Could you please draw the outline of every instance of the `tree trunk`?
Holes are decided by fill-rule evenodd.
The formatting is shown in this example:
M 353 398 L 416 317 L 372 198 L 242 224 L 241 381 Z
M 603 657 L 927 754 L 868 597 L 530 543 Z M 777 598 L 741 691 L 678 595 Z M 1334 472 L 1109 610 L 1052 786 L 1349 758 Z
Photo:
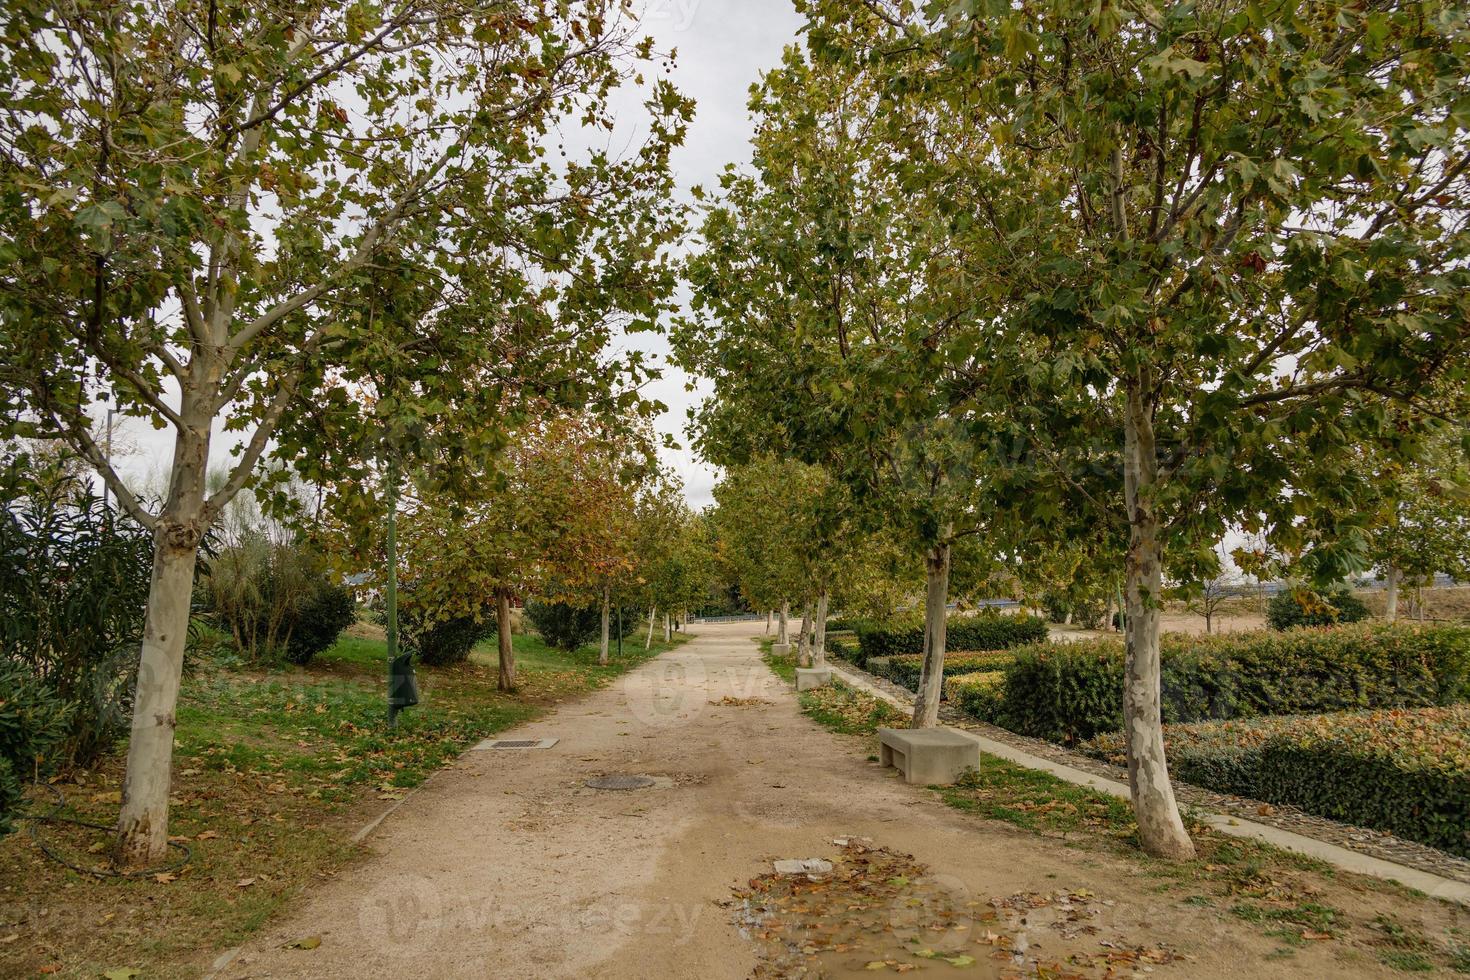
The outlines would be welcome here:
M 647 636 L 645 643 L 645 650 L 650 649 L 655 626 L 656 606 L 651 606 L 649 616 L 649 624 Z
M 804 668 L 811 666 L 811 602 L 803 602 L 801 623 L 798 635 L 797 648 L 797 665 Z
M 498 689 L 502 691 L 512 691 L 515 685 L 515 663 L 511 629 L 510 606 L 510 591 L 503 588 L 497 591 L 497 619 L 499 666 Z
M 672 641 L 672 630 L 670 614 L 666 612 L 664 616 L 664 641 L 667 643 Z
M 771 630 L 773 615 L 773 610 L 767 610 L 764 633 L 769 634 Z
M 777 637 L 775 642 L 778 644 L 789 644 L 789 632 L 788 628 L 789 612 L 790 605 L 789 601 L 783 600 L 779 612 Z
M 950 546 L 946 537 L 943 542 L 935 545 L 926 557 L 925 637 L 921 673 L 915 698 L 911 728 L 926 728 L 936 726 L 943 681 L 943 669 L 946 639 L 946 616 L 947 594 L 950 564 Z
M 1385 620 L 1391 623 L 1396 621 L 1398 617 L 1398 608 L 1399 590 L 1402 573 L 1396 565 L 1389 565 L 1386 571 Z
M 610 622 L 610 587 L 604 586 L 602 593 L 601 618 L 601 626 L 599 656 L 599 665 L 606 666 L 609 660 Z
M 1125 426 L 1125 499 L 1131 531 L 1126 566 L 1126 650 L 1123 700 L 1127 759 L 1132 799 L 1143 849 L 1152 856 L 1183 860 L 1194 857 L 1195 849 L 1184 827 L 1172 789 L 1165 756 L 1161 716 L 1160 615 L 1163 551 L 1153 497 L 1157 470 L 1151 412 L 1136 389 L 1129 390 Z
M 1113 630 L 1113 619 L 1114 607 L 1112 595 L 1109 593 L 1105 600 L 1105 607 L 1103 627 L 1104 632 Z
M 1212 634 L 1212 623 L 1213 613 L 1207 609 L 1204 614 L 1204 617 L 1206 621 L 1206 629 L 1207 635 Z
M 814 626 L 813 659 L 813 665 L 818 668 L 824 667 L 826 663 L 825 656 L 825 645 L 826 627 L 829 599 L 828 591 L 824 588 L 818 595 Z
M 185 395 L 183 413 L 188 425 L 177 434 L 167 502 L 154 532 L 154 555 L 137 678 L 127 760 L 113 859 L 122 868 L 137 869 L 158 863 L 166 856 L 168 845 L 168 815 L 176 705 L 180 687 L 198 550 L 205 528 L 204 505 L 211 416 L 201 407 L 213 398 L 212 386 L 204 397 Z

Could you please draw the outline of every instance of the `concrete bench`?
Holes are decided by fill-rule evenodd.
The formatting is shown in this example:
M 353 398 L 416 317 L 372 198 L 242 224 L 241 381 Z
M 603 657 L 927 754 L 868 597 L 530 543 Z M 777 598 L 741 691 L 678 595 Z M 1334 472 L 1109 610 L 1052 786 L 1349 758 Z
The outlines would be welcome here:
M 778 642 L 772 644 L 771 651 L 772 655 L 778 657 L 784 657 L 790 654 L 792 645 L 788 642 L 783 644 Z
M 796 673 L 796 687 L 798 692 L 824 687 L 832 683 L 832 672 L 830 668 L 823 667 L 821 668 L 797 668 Z
M 945 728 L 920 729 L 878 729 L 881 765 L 897 767 L 909 784 L 932 785 L 948 785 L 956 781 L 965 771 L 979 766 L 979 745 L 977 741 L 961 733 Z

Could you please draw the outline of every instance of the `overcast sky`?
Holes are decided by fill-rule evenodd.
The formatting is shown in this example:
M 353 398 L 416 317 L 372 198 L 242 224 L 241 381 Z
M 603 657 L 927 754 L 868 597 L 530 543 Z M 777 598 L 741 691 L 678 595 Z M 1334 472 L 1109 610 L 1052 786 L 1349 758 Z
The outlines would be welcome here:
M 789 0 L 644 0 L 641 27 L 655 38 L 657 50 L 678 52 L 672 78 L 679 89 L 698 104 L 685 145 L 672 156 L 681 201 L 692 201 L 689 192 L 694 185 L 713 186 L 727 162 L 748 162 L 750 123 L 746 109 L 749 89 L 763 70 L 778 65 L 783 47 L 796 41 L 801 21 Z M 698 509 L 710 503 L 716 472 L 699 461 L 683 433 L 688 411 L 701 394 L 687 391 L 688 377 L 666 362 L 663 379 L 645 392 L 670 406 L 669 411 L 659 422 L 659 431 L 672 434 L 683 448 L 664 452 L 665 463 L 682 478 L 689 502 Z M 173 448 L 173 429 L 155 430 L 139 419 L 118 422 L 116 464 L 130 484 L 160 493 L 164 488 Z M 619 130 L 607 144 L 618 148 L 646 133 L 640 93 L 629 90 L 619 109 Z M 240 435 L 222 433 L 216 424 L 212 465 L 224 467 Z M 636 344 L 665 362 L 669 346 L 662 337 L 641 336 Z M 574 134 L 567 133 L 569 147 L 577 144 Z
M 727 162 L 747 163 L 751 126 L 746 107 L 750 87 L 764 70 L 778 65 L 784 46 L 796 42 L 802 21 L 789 0 L 648 0 L 642 23 L 662 51 L 677 50 L 677 62 L 672 78 L 683 93 L 697 101 L 696 115 L 685 143 L 672 157 L 681 197 L 687 201 L 689 188 L 698 184 L 712 189 Z M 665 453 L 665 461 L 683 478 L 687 499 L 697 508 L 710 504 L 716 472 L 701 463 L 689 448 L 683 431 L 688 409 L 701 394 L 686 392 L 687 376 L 669 364 L 663 380 L 648 392 L 671 407 L 659 429 L 673 434 L 684 449 Z M 660 337 L 643 346 L 659 354 L 667 353 L 667 344 Z

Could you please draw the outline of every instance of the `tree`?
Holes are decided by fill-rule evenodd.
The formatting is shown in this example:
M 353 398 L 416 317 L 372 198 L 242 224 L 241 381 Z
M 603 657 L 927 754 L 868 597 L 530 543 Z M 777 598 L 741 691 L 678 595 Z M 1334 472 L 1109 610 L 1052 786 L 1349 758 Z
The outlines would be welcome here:
M 1420 457 L 1404 461 L 1387 460 L 1378 470 L 1382 500 L 1379 519 L 1376 523 L 1371 550 L 1373 565 L 1382 570 L 1386 588 L 1385 618 L 1391 622 L 1397 620 L 1400 586 L 1406 583 L 1420 588 L 1433 583 L 1436 574 L 1447 574 L 1458 580 L 1470 580 L 1470 475 L 1464 450 L 1449 437 L 1459 433 L 1447 432 L 1430 441 Z M 1422 597 L 1417 604 L 1422 617 Z
M 1124 699 L 1130 780 L 1143 848 L 1156 855 L 1185 858 L 1194 852 L 1177 811 L 1165 764 L 1159 712 L 1159 615 L 1166 551 L 1205 548 L 1233 524 L 1263 529 L 1325 581 L 1364 564 L 1366 537 L 1351 505 L 1368 481 L 1349 464 L 1365 443 L 1400 456 L 1437 414 L 1421 395 L 1442 371 L 1463 378 L 1465 367 L 1467 151 L 1464 17 L 1417 7 L 1224 3 L 1205 16 L 1191 3 L 1135 7 L 1069 2 L 978 10 L 958 6 L 925 19 L 908 2 L 823 2 L 813 41 L 840 60 L 879 65 L 893 80 L 885 90 L 924 101 L 949 151 L 902 164 L 932 170 L 946 188 L 962 253 L 984 260 L 966 267 L 992 307 L 967 337 L 976 394 L 1020 447 L 1009 499 L 1024 516 L 1065 494 L 1077 508 L 1126 527 L 1127 660 Z
M 595 151 L 586 162 L 552 166 L 543 144 L 552 128 L 574 118 L 590 128 L 607 128 L 609 95 L 651 53 L 611 2 L 589 0 L 553 6 L 425 0 L 281 11 L 256 6 L 124 7 L 88 0 L 61 7 L 31 3 L 8 10 L 0 42 L 0 101 L 8 110 L 0 141 L 6 160 L 0 220 L 5 413 L 12 431 L 66 439 L 96 467 L 119 502 L 155 535 L 156 547 L 116 858 L 128 866 L 157 860 L 165 848 L 173 723 L 197 547 L 225 504 L 250 482 L 268 448 L 292 456 L 288 417 L 305 411 L 326 417 L 355 406 L 326 396 L 333 368 L 366 346 L 362 325 L 334 317 L 333 298 L 385 248 L 403 256 L 459 294 L 454 307 L 483 326 L 441 373 L 441 388 L 477 389 L 508 371 L 499 342 L 525 328 L 562 333 L 577 350 L 600 349 L 614 323 L 649 327 L 669 284 L 662 250 L 678 224 L 669 197 L 668 150 L 681 139 L 690 105 L 662 81 L 653 87 L 649 141 L 625 161 Z M 110 466 L 88 430 L 93 372 L 121 411 L 175 430 L 175 449 L 166 498 L 151 510 Z M 206 493 L 205 470 L 217 425 L 248 434 L 221 490 Z M 399 410 L 392 398 L 376 402 L 384 418 Z

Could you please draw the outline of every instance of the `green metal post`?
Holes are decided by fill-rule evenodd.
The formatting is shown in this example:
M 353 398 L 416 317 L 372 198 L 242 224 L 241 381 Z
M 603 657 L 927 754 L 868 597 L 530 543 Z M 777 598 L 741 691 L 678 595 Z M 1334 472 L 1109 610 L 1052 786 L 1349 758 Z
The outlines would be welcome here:
M 396 459 L 390 456 L 387 464 L 386 477 L 387 518 L 386 531 L 387 575 L 386 586 L 388 666 L 389 670 L 389 695 L 388 720 L 391 727 L 396 727 L 397 707 L 392 703 L 393 663 L 398 653 L 398 629 L 396 573 L 396 513 L 398 489 Z

